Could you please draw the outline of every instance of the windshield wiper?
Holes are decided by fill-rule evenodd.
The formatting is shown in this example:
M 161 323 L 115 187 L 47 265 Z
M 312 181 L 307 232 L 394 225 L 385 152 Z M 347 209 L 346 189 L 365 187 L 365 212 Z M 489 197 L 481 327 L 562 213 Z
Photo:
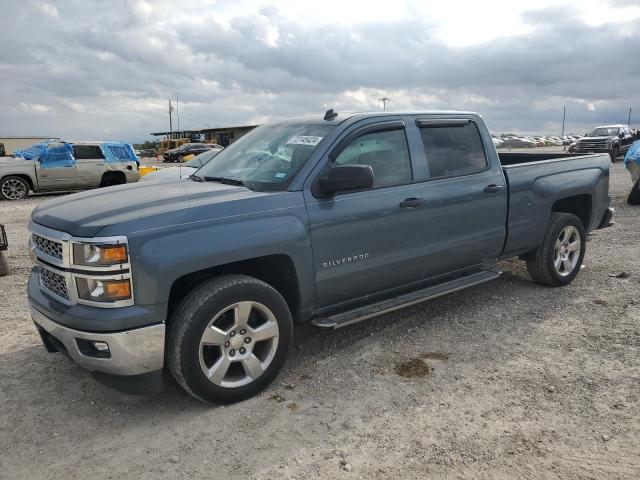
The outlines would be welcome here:
M 201 182 L 205 181 L 200 176 L 193 174 L 188 177 L 188 178 L 194 181 Z
M 217 177 L 205 176 L 203 181 L 209 181 L 218 182 L 224 184 L 238 186 L 243 186 L 252 190 L 251 188 L 246 185 L 243 181 L 236 179 L 221 177 Z

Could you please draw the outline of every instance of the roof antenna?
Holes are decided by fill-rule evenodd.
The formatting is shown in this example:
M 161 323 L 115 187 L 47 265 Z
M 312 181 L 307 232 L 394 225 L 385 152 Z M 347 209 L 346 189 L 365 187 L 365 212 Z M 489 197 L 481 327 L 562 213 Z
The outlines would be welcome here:
M 332 109 L 328 109 L 330 110 L 327 110 L 324 116 L 324 120 L 329 121 L 334 120 L 338 115 L 339 114 Z

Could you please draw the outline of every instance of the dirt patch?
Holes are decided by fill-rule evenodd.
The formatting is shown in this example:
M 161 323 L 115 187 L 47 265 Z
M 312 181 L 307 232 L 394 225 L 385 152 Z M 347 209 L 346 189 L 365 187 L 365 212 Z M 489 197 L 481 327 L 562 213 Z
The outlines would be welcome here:
M 444 361 L 448 360 L 449 356 L 448 354 L 441 352 L 436 352 L 427 352 L 422 354 L 421 357 L 425 359 L 436 360 Z
M 412 378 L 421 377 L 425 376 L 430 373 L 431 367 L 425 362 L 419 358 L 414 358 L 407 361 L 398 364 L 393 368 L 396 374 L 405 378 Z

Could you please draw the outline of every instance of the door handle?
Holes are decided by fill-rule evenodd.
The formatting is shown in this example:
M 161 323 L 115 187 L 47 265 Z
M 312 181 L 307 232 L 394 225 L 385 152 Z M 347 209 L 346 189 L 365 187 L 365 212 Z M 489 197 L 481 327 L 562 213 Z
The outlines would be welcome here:
M 503 186 L 501 185 L 491 184 L 484 188 L 484 192 L 488 193 L 489 194 L 495 194 L 499 192 L 503 189 Z
M 402 208 L 415 208 L 425 204 L 425 199 L 423 198 L 417 198 L 411 197 L 413 198 L 407 198 L 398 205 Z

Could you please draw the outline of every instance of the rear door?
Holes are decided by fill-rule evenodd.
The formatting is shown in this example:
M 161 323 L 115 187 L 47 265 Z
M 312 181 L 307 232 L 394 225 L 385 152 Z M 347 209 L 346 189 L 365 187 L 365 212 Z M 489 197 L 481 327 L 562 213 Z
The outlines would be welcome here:
M 494 148 L 484 148 L 492 142 L 488 131 L 471 119 L 457 118 L 428 118 L 417 118 L 411 126 L 419 137 L 428 168 L 427 180 L 421 183 L 417 196 L 424 199 L 424 208 L 419 209 L 414 220 L 414 234 L 421 238 L 423 251 L 421 257 L 424 276 L 431 277 L 464 269 L 498 258 L 501 253 L 506 235 L 507 201 L 507 185 Z
M 105 160 L 103 152 L 99 145 L 86 145 L 76 144 L 73 146 L 77 167 L 77 183 L 78 187 L 95 187 L 99 185 L 102 175 L 105 171 Z

